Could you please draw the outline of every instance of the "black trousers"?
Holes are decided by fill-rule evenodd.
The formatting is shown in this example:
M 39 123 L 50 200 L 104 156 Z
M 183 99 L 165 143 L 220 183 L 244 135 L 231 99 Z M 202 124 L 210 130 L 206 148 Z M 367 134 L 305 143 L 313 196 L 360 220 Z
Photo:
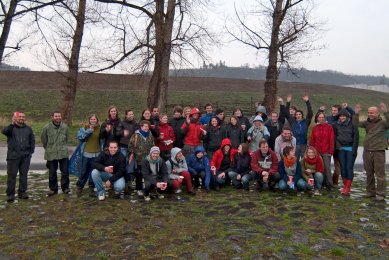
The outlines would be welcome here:
M 14 196 L 15 194 L 16 180 L 17 174 L 19 171 L 19 184 L 18 195 L 27 191 L 27 177 L 30 165 L 31 157 L 31 155 L 28 156 L 16 159 L 7 160 L 7 187 L 6 192 L 7 196 Z
M 48 161 L 46 165 L 49 171 L 49 189 L 55 192 L 58 192 L 58 181 L 57 174 L 58 166 L 59 166 L 61 173 L 61 188 L 63 192 L 65 189 L 69 189 L 69 183 L 68 162 L 68 158 L 64 158 L 64 159 Z

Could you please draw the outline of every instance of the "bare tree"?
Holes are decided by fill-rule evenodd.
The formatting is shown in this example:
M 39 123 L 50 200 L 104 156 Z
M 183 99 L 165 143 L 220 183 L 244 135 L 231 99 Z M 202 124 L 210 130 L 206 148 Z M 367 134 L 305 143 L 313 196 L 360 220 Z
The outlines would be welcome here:
M 205 27 L 191 12 L 197 1 L 163 0 L 156 0 L 145 3 L 141 1 L 142 4 L 134 4 L 139 1 L 130 2 L 113 0 L 96 0 L 111 5 L 110 10 L 113 5 L 120 5 L 120 11 L 116 12 L 115 21 L 109 24 L 119 33 L 110 37 L 109 41 L 120 42 L 117 46 L 122 46 L 119 51 L 112 54 L 113 58 L 103 58 L 107 65 L 94 71 L 97 72 L 113 68 L 126 61 L 131 61 L 132 66 L 136 67 L 138 72 L 145 72 L 153 65 L 152 74 L 149 83 L 147 101 L 148 107 L 158 107 L 163 111 L 167 103 L 169 68 L 171 64 L 191 62 L 184 53 L 188 50 L 191 50 L 193 54 L 205 59 L 206 42 L 214 40 Z M 140 30 L 132 24 L 142 23 L 146 26 Z M 137 65 L 133 66 L 137 60 Z
M 2 25 L 2 29 L 0 39 L 0 64 L 2 64 L 4 56 L 5 50 L 7 48 L 12 49 L 15 51 L 20 50 L 21 47 L 20 44 L 25 38 L 23 38 L 14 45 L 16 46 L 6 46 L 11 29 L 12 22 L 17 18 L 19 18 L 26 14 L 40 9 L 50 5 L 53 5 L 62 1 L 63 0 L 54 0 L 43 2 L 45 1 L 27 0 L 14 0 L 6 1 L 0 0 L 1 8 L 0 19 L 0 25 Z
M 45 51 L 49 52 L 45 55 L 47 60 L 56 60 L 54 65 L 49 62 L 45 62 L 45 65 L 58 72 L 66 79 L 62 86 L 63 101 L 61 110 L 64 121 L 70 125 L 72 124 L 72 120 L 76 94 L 78 86 L 78 80 L 80 61 L 80 53 L 82 46 L 83 37 L 86 18 L 86 10 L 87 0 L 79 0 L 78 2 L 70 1 L 64 1 L 57 5 L 52 7 L 52 9 L 45 12 L 36 13 L 36 24 L 40 31 L 43 41 L 47 47 Z
M 270 112 L 274 109 L 278 93 L 277 82 L 281 66 L 286 66 L 289 71 L 293 70 L 293 62 L 298 56 L 311 51 L 321 48 L 313 45 L 318 36 L 318 32 L 322 31 L 323 24 L 319 22 L 314 21 L 311 16 L 313 5 L 312 1 L 308 0 L 258 0 L 253 11 L 238 11 L 235 6 L 236 27 L 227 24 L 227 30 L 234 40 L 238 41 L 259 51 L 265 51 L 268 56 L 268 65 L 266 73 L 265 90 L 263 103 Z
M 64 95 L 62 110 L 62 112 L 65 122 L 71 124 L 77 88 L 78 84 L 79 64 L 79 60 L 82 40 L 83 36 L 85 20 L 86 4 L 86 0 L 79 0 L 78 7 L 78 11 L 76 17 L 76 27 L 74 33 L 72 45 L 70 58 L 68 64 L 68 71 L 66 77 L 66 83 L 62 91 Z

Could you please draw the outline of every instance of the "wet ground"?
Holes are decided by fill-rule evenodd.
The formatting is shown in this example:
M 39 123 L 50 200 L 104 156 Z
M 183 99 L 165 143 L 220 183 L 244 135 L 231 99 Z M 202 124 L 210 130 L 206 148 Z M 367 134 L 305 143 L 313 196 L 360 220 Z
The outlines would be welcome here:
M 278 192 L 248 192 L 226 188 L 218 192 L 207 193 L 203 191 L 194 196 L 169 194 L 165 199 L 155 199 L 149 202 L 139 200 L 134 196 L 127 196 L 125 200 L 116 199 L 112 196 L 100 203 L 85 190 L 82 196 L 60 194 L 49 198 L 45 196 L 48 184 L 47 174 L 37 173 L 30 173 L 29 184 L 31 199 L 9 204 L 5 202 L 5 176 L 0 176 L 0 258 L 42 259 L 61 258 L 136 259 L 140 258 L 185 259 L 289 259 L 302 258 L 331 259 L 389 259 L 389 202 L 379 202 L 364 198 L 364 176 L 361 172 L 356 174 L 351 197 L 343 197 L 338 191 L 330 192 L 323 191 L 323 196 L 315 197 L 294 192 L 284 195 Z M 72 189 L 76 180 L 72 177 Z

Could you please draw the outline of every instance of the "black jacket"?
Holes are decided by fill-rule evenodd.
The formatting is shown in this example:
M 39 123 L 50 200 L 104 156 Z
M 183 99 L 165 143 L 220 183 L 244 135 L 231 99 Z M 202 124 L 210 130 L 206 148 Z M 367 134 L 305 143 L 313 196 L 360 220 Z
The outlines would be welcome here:
M 132 121 L 124 120 L 120 122 L 117 129 L 118 133 L 120 133 L 120 146 L 128 147 L 129 141 L 134 132 L 139 129 L 139 127 L 138 123 L 134 120 Z M 124 135 L 124 130 L 128 130 L 129 132 L 129 134 L 126 138 Z
M 24 124 L 21 126 L 11 124 L 4 128 L 2 132 L 7 138 L 8 149 L 7 154 L 7 160 L 23 158 L 23 157 L 30 156 L 34 153 L 35 145 L 35 140 L 32 128 Z
M 169 122 L 174 131 L 175 135 L 175 140 L 173 144 L 174 147 L 183 148 L 185 135 L 183 135 L 181 131 L 181 127 L 185 122 L 186 121 L 185 117 L 182 116 L 177 118 L 175 117 L 173 117 Z
M 353 154 L 355 155 L 357 154 L 359 138 L 359 134 L 358 129 L 353 123 L 351 119 L 347 119 L 343 124 L 339 121 L 335 122 L 333 125 L 335 136 L 335 149 L 339 150 L 341 147 L 350 146 L 348 147 L 353 147 Z
M 104 171 L 104 168 L 108 166 L 113 166 L 113 170 L 114 170 L 111 178 L 109 179 L 111 183 L 113 183 L 119 179 L 124 176 L 126 168 L 126 159 L 124 155 L 118 150 L 117 154 L 111 155 L 110 155 L 108 151 L 104 151 L 100 153 L 93 164 L 94 169 L 96 169 L 100 171 Z
M 237 149 L 240 144 L 245 142 L 245 131 L 242 130 L 241 125 L 237 124 L 237 125 L 228 124 L 226 127 L 225 134 L 225 138 L 229 138 L 231 142 L 233 148 Z
M 215 130 L 215 128 L 209 125 L 208 125 L 206 130 L 207 132 L 205 137 L 203 141 L 203 144 L 206 151 L 215 151 L 219 149 L 221 145 L 222 140 L 225 138 L 225 128 L 222 126 L 218 126 Z

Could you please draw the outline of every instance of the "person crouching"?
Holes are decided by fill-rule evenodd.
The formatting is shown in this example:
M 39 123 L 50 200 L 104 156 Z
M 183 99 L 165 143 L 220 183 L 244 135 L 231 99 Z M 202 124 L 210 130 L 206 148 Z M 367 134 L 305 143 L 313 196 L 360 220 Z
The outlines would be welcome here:
M 150 201 L 150 193 L 154 191 L 156 192 L 158 198 L 160 199 L 164 198 L 163 192 L 166 190 L 167 186 L 168 173 L 166 165 L 164 161 L 160 156 L 160 150 L 156 145 L 150 148 L 150 153 L 143 159 L 142 164 L 142 173 L 144 180 L 145 187 L 144 192 L 144 197 L 145 201 Z

